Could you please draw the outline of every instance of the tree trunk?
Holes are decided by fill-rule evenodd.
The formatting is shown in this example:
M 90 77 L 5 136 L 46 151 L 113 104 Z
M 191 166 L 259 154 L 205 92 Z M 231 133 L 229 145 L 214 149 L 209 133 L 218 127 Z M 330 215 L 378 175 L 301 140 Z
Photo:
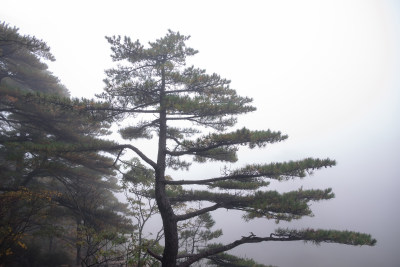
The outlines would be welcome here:
M 81 220 L 79 219 L 77 219 L 76 237 L 76 266 L 80 266 L 81 264 L 81 240 L 82 236 L 81 231 Z
M 156 196 L 159 209 L 163 222 L 164 232 L 165 246 L 162 259 L 162 267 L 171 267 L 176 266 L 176 263 L 178 251 L 178 239 L 177 222 L 175 218 L 175 215 L 167 198 L 165 192 L 165 188 L 164 184 L 160 183 L 156 183 Z
M 162 79 L 160 94 L 160 96 L 159 140 L 157 162 L 157 168 L 155 171 L 155 195 L 158 207 L 163 221 L 165 245 L 162 260 L 162 267 L 172 267 L 176 266 L 176 263 L 178 251 L 178 241 L 177 220 L 166 193 L 164 181 L 165 181 L 166 157 L 166 147 L 167 125 L 165 103 L 165 71 L 163 67 L 161 75 Z

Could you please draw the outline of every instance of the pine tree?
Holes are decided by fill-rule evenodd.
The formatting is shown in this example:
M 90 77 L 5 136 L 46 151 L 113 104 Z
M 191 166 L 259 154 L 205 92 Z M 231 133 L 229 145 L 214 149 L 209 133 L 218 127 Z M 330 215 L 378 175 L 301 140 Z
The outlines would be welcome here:
M 2 214 L 0 222 L 1 231 L 8 229 L 7 235 L 2 235 L 0 247 L 1 263 L 23 244 L 26 249 L 23 237 L 28 232 L 39 228 L 43 221 L 37 218 L 44 218 L 49 208 L 55 203 L 51 200 L 58 194 L 53 191 L 41 186 L 39 182 L 31 183 L 33 178 L 45 175 L 43 167 L 48 157 L 42 153 L 30 153 L 21 143 L 46 139 L 46 133 L 51 133 L 46 117 L 40 119 L 41 114 L 46 115 L 41 107 L 30 102 L 28 95 L 34 92 L 40 93 L 49 92 L 65 97 L 69 92 L 60 84 L 58 79 L 47 70 L 47 65 L 40 60 L 54 60 L 49 47 L 42 41 L 30 36 L 19 36 L 18 29 L 1 22 L 0 27 L 0 170 L 0 200 L 2 208 Z M 47 131 L 42 130 L 47 127 Z
M 81 106 L 74 107 L 76 102 L 82 105 L 82 101 L 68 99 L 69 92 L 48 69 L 44 60 L 54 60 L 49 47 L 42 41 L 34 37 L 20 35 L 17 28 L 1 23 L 0 28 L 0 202 L 1 206 L 0 231 L 0 263 L 21 258 L 14 254 L 16 248 L 23 247 L 29 249 L 23 239 L 35 233 L 47 233 L 41 237 L 43 243 L 51 234 L 61 234 L 53 231 L 62 228 L 68 228 L 69 218 L 75 218 L 72 223 L 83 221 L 86 226 L 100 231 L 109 230 L 117 226 L 127 226 L 127 221 L 118 213 L 125 210 L 111 192 L 116 189 L 115 181 L 110 179 L 114 174 L 112 159 L 92 150 L 76 151 L 76 146 L 81 147 L 89 143 L 107 143 L 96 138 L 107 132 L 108 122 L 95 120 L 93 116 L 81 116 Z
M 166 36 L 144 46 L 138 41 L 133 42 L 129 37 L 106 37 L 112 48 L 112 59 L 120 63 L 116 68 L 106 70 L 105 91 L 99 96 L 109 104 L 108 109 L 117 121 L 131 116 L 135 118 L 136 124 L 119 130 L 122 137 L 129 140 L 136 140 L 142 138 L 151 139 L 155 134 L 158 144 L 157 158 L 153 160 L 132 144 L 120 148 L 130 148 L 146 163 L 154 170 L 155 183 L 154 194 L 163 223 L 165 242 L 165 247 L 162 255 L 151 254 L 162 262 L 162 266 L 188 266 L 196 261 L 222 253 L 242 244 L 269 241 L 287 241 L 302 240 L 314 242 L 331 242 L 354 245 L 374 245 L 376 241 L 366 234 L 351 232 L 330 231 L 307 229 L 298 231 L 287 229 L 281 229 L 264 237 L 259 237 L 252 234 L 240 237 L 232 243 L 216 246 L 191 255 L 180 261 L 178 253 L 178 223 L 218 209 L 241 210 L 247 220 L 264 217 L 270 219 L 288 221 L 312 214 L 308 204 L 312 201 L 327 200 L 335 197 L 331 189 L 315 190 L 299 190 L 283 193 L 275 191 L 265 190 L 269 179 L 283 181 L 300 177 L 305 177 L 307 173 L 320 169 L 335 166 L 335 160 L 308 158 L 302 160 L 277 163 L 252 164 L 233 170 L 227 170 L 223 175 L 200 180 L 168 180 L 166 174 L 167 168 L 182 169 L 189 168 L 191 162 L 184 161 L 191 156 L 194 162 L 203 163 L 210 161 L 234 162 L 238 159 L 236 153 L 240 146 L 257 147 L 262 148 L 267 145 L 285 140 L 288 136 L 269 130 L 252 130 L 245 128 L 227 131 L 236 124 L 236 116 L 254 111 L 251 98 L 238 96 L 234 89 L 229 88 L 230 82 L 216 74 L 206 74 L 205 70 L 186 66 L 186 58 L 195 55 L 197 51 L 186 46 L 185 42 L 190 38 L 169 30 Z M 194 201 L 214 203 L 208 206 L 180 215 L 173 208 L 174 204 Z M 184 190 L 178 194 L 171 193 L 168 189 L 175 185 L 185 186 L 196 185 L 207 186 L 208 190 L 201 190 L 197 187 Z
M 48 66 L 41 59 L 52 61 L 56 60 L 50 51 L 50 47 L 43 41 L 28 35 L 21 36 L 18 32 L 18 28 L 10 26 L 3 21 L 0 25 L 0 80 L 2 85 L 8 85 L 15 88 L 16 87 L 24 91 L 58 94 L 64 96 L 69 96 L 68 90 L 60 83 L 58 78 L 48 71 Z

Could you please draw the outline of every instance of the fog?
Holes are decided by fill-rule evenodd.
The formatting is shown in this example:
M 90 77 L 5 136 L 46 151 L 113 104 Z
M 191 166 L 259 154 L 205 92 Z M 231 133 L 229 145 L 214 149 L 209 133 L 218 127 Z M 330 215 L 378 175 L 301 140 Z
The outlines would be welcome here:
M 272 162 L 317 157 L 335 159 L 338 163 L 336 167 L 317 172 L 305 179 L 278 183 L 273 181 L 269 188 L 284 191 L 301 188 L 332 188 L 336 196 L 333 200 L 314 203 L 311 207 L 315 216 L 277 225 L 272 221 L 263 220 L 243 221 L 239 212 L 218 211 L 213 213 L 217 226 L 224 231 L 223 241 L 232 241 L 252 232 L 260 236 L 268 235 L 278 227 L 301 228 L 307 227 L 357 231 L 369 233 L 379 241 L 375 247 L 355 247 L 333 244 L 314 245 L 301 242 L 266 243 L 242 246 L 233 250 L 235 254 L 252 258 L 260 263 L 285 266 L 397 266 L 400 262 L 399 245 L 400 231 L 398 226 L 400 197 L 397 191 L 399 187 L 400 135 L 399 115 L 400 111 L 400 52 L 400 4 L 396 1 L 167 1 L 20 1 L 2 0 L 0 19 L 19 28 L 21 33 L 33 35 L 47 42 L 58 61 L 49 64 L 51 72 L 58 76 L 75 97 L 92 97 L 103 89 L 104 70 L 111 66 L 110 51 L 104 35 L 126 35 L 146 43 L 162 36 L 170 29 L 192 36 L 188 44 L 200 52 L 189 62 L 210 72 L 215 72 L 232 81 L 231 87 L 239 93 L 253 98 L 257 111 L 239 118 L 238 127 L 245 126 L 251 129 L 264 129 L 279 130 L 289 135 L 289 139 L 281 143 L 254 150 L 243 149 L 239 154 L 239 161 L 230 167 L 257 162 Z M 180 173 L 170 172 L 175 177 L 191 177 L 206 178 L 220 175 L 221 164 L 209 163 L 205 169 L 203 165 L 194 165 L 189 172 Z

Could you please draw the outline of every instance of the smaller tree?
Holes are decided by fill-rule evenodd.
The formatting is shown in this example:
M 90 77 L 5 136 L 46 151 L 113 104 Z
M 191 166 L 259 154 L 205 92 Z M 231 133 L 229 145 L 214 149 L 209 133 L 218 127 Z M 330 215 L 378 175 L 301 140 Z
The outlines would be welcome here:
M 220 229 L 213 231 L 210 229 L 216 224 L 209 213 L 204 213 L 195 218 L 184 223 L 179 232 L 180 246 L 181 250 L 183 250 L 183 254 L 187 254 L 192 255 L 207 247 L 209 241 L 216 238 L 220 237 L 222 234 L 222 230 Z M 186 212 L 194 211 L 190 209 Z
M 130 207 L 130 211 L 129 215 L 134 218 L 135 230 L 132 232 L 128 250 L 128 262 L 133 263 L 138 267 L 147 266 L 159 266 L 158 261 L 153 258 L 149 253 L 148 250 L 159 252 L 162 251 L 159 243 L 163 236 L 162 228 L 158 231 L 152 233 L 146 231 L 146 227 L 150 219 L 155 217 L 159 212 L 154 197 L 154 170 L 151 169 L 142 164 L 138 158 L 134 158 L 129 161 L 121 161 L 123 165 L 123 169 L 127 170 L 123 175 L 123 186 L 125 190 L 125 195 Z
M 127 231 L 123 229 L 118 229 L 118 227 L 109 227 L 102 229 L 98 229 L 80 224 L 77 238 L 78 238 L 77 244 L 84 252 L 79 254 L 80 258 L 78 259 L 79 265 L 87 267 L 92 266 L 100 266 L 124 263 L 125 261 L 125 252 L 122 248 L 127 241 Z

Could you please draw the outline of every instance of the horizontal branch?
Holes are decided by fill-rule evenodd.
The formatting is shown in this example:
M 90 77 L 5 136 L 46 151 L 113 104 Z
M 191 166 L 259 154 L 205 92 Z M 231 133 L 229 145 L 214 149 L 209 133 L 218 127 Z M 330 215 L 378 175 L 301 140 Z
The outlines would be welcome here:
M 109 152 L 118 150 L 129 149 L 133 151 L 143 160 L 155 169 L 157 168 L 157 164 L 149 158 L 140 150 L 136 147 L 132 145 L 128 144 L 123 144 L 119 145 L 115 144 L 106 144 L 102 143 L 103 140 L 96 140 L 100 142 L 100 143 L 92 143 L 84 144 L 80 143 L 76 144 L 72 143 L 73 144 L 64 144 L 60 143 L 56 145 L 50 146 L 42 144 L 37 144 L 30 142 L 21 143 L 17 142 L 18 145 L 22 145 L 32 150 L 39 151 L 62 152 L 89 152 L 104 151 Z
M 202 201 L 212 202 L 215 206 L 208 208 L 212 210 L 220 207 L 233 210 L 240 210 L 246 213 L 242 216 L 246 220 L 250 220 L 256 218 L 263 218 L 289 221 L 293 219 L 298 219 L 304 216 L 308 216 L 313 215 L 308 203 L 311 201 L 318 201 L 331 199 L 335 196 L 330 188 L 323 190 L 305 190 L 301 189 L 282 193 L 275 191 L 256 191 L 252 193 L 245 194 L 215 193 L 207 190 L 199 191 L 182 191 L 176 196 L 172 196 L 168 199 L 173 203 L 183 202 Z
M 257 243 L 265 241 L 293 241 L 286 238 L 284 238 L 264 237 L 264 238 L 259 237 L 255 237 L 252 235 L 248 237 L 242 237 L 242 239 L 237 240 L 229 244 L 224 245 L 210 249 L 204 251 L 197 254 L 194 254 L 185 261 L 178 265 L 178 267 L 186 267 L 204 258 L 224 252 L 232 249 L 240 245 L 248 243 Z
M 201 209 L 191 212 L 185 214 L 179 215 L 176 216 L 177 221 L 181 221 L 190 219 L 191 218 L 195 217 L 208 212 L 213 211 L 217 209 L 222 207 L 222 205 L 217 203 L 217 204 L 214 205 L 206 208 Z
M 202 185 L 206 185 L 209 183 L 225 180 L 234 179 L 245 178 L 249 178 L 252 176 L 224 176 L 220 177 L 207 179 L 195 180 L 167 180 L 163 181 L 163 183 L 171 185 L 195 185 L 193 184 Z
M 189 154 L 198 155 L 204 154 L 208 152 L 217 148 L 226 148 L 233 147 L 237 145 L 248 145 L 251 149 L 257 146 L 260 147 L 265 147 L 269 142 L 269 144 L 282 141 L 289 137 L 286 135 L 282 135 L 281 132 L 274 132 L 270 130 L 264 131 L 252 131 L 244 127 L 233 132 L 223 133 L 214 133 L 198 138 L 195 140 L 184 140 L 181 145 L 184 149 L 177 151 L 167 151 L 167 154 L 174 156 L 180 156 Z
M 215 182 L 229 180 L 235 180 L 255 178 L 264 177 L 272 179 L 280 180 L 298 177 L 305 177 L 307 172 L 311 172 L 316 169 L 331 167 L 335 165 L 335 161 L 328 159 L 316 159 L 309 158 L 299 161 L 292 161 L 280 163 L 274 163 L 259 165 L 249 165 L 243 168 L 233 171 L 229 175 L 213 178 L 198 180 L 178 180 L 164 181 L 164 183 L 172 185 L 189 185 L 193 184 L 202 185 L 206 185 Z
M 161 111 L 157 110 L 143 110 L 134 108 L 128 109 L 117 108 L 111 107 L 86 107 L 85 110 L 88 111 L 109 111 L 123 113 L 158 113 Z
M 288 241 L 303 241 L 317 243 L 325 242 L 326 243 L 337 243 L 351 245 L 366 245 L 373 246 L 376 244 L 376 240 L 372 239 L 370 235 L 356 232 L 329 230 L 318 230 L 308 229 L 299 231 L 295 230 L 279 229 L 275 233 L 271 233 L 269 237 L 257 237 L 252 233 L 248 236 L 242 236 L 242 238 L 226 245 L 215 246 L 205 250 L 197 254 L 192 255 L 184 262 L 183 262 L 177 266 L 182 267 L 190 266 L 193 263 L 205 258 L 230 250 L 242 244 L 257 243 L 271 241 L 279 241 L 283 242 Z

